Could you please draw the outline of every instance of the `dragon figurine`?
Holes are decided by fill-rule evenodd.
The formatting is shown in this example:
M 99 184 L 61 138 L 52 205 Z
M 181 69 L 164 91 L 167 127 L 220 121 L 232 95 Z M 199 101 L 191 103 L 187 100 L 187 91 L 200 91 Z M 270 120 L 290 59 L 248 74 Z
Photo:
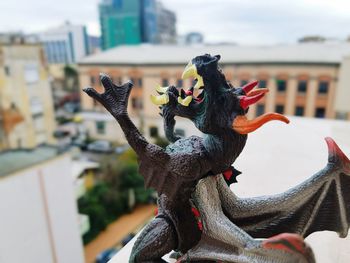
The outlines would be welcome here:
M 312 251 L 303 239 L 313 232 L 325 230 L 335 231 L 342 237 L 347 236 L 350 220 L 350 195 L 347 189 L 350 185 L 350 162 L 331 138 L 326 138 L 329 151 L 329 158 L 327 166 L 308 180 L 285 193 L 257 198 L 238 198 L 230 189 L 228 185 L 236 181 L 236 176 L 240 174 L 232 165 L 245 146 L 247 135 L 271 120 L 290 122 L 285 116 L 275 113 L 268 113 L 249 121 L 245 116 L 250 106 L 262 98 L 269 90 L 256 87 L 258 83 L 252 82 L 243 87 L 235 88 L 228 82 L 218 64 L 220 57 L 206 54 L 192 59 L 183 72 L 183 79 L 193 77 L 197 83 L 188 90 L 179 89 L 174 86 L 164 87 L 157 87 L 158 96 L 151 96 L 151 100 L 160 107 L 166 136 L 172 143 L 164 149 L 147 141 L 129 118 L 127 111 L 129 95 L 133 85 L 130 81 L 120 86 L 114 84 L 109 76 L 101 73 L 100 78 L 105 90 L 102 94 L 91 88 L 83 89 L 87 94 L 101 103 L 113 116 L 122 128 L 127 140 L 138 156 L 140 174 L 144 177 L 146 187 L 153 187 L 158 193 L 158 214 L 142 231 L 134 245 L 129 262 L 166 262 L 161 258 L 172 250 L 176 251 L 178 262 L 277 262 L 282 263 L 315 261 Z M 189 118 L 205 137 L 192 136 L 188 138 L 181 138 L 175 134 L 175 116 Z

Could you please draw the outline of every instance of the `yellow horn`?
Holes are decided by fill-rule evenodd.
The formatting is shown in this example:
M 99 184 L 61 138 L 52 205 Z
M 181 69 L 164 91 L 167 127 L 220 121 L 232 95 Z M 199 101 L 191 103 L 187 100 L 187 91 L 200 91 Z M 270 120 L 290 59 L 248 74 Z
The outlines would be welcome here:
M 156 91 L 160 93 L 166 93 L 166 92 L 168 89 L 168 87 L 162 87 L 159 85 L 156 86 Z
M 190 106 L 189 105 L 192 100 L 192 96 L 188 96 L 184 99 L 183 99 L 180 97 L 178 97 L 178 103 L 182 105 L 188 107 L 186 106 Z
M 151 101 L 156 105 L 163 105 L 168 103 L 169 101 L 169 96 L 166 94 L 162 94 L 164 95 L 157 96 L 151 95 Z
M 197 77 L 198 75 L 196 66 L 190 62 L 186 67 L 183 73 L 182 74 L 182 79 L 186 79 L 192 77 Z

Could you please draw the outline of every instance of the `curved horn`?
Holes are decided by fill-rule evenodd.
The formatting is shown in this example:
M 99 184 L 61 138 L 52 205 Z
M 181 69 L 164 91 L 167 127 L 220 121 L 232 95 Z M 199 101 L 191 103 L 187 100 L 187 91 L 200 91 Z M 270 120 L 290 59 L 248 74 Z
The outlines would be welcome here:
M 168 103 L 169 101 L 169 96 L 166 94 L 162 94 L 164 95 L 157 96 L 151 95 L 151 97 L 150 97 L 152 102 L 157 105 L 163 105 Z
M 262 98 L 265 94 L 266 93 L 261 93 L 257 95 L 251 97 L 245 96 L 240 97 L 240 105 L 244 110 L 248 108 L 251 105 L 255 103 Z
M 156 86 L 156 91 L 159 93 L 163 94 L 164 92 L 165 94 L 168 89 L 168 87 L 162 87 L 159 85 Z
M 178 97 L 178 103 L 182 105 L 187 107 L 188 105 L 189 107 L 190 101 L 191 103 L 193 97 L 192 96 L 188 96 L 184 99 L 183 99 L 180 97 Z
M 255 81 L 251 82 L 243 86 L 242 89 L 245 93 L 246 94 L 248 94 L 252 89 L 258 85 L 258 81 Z

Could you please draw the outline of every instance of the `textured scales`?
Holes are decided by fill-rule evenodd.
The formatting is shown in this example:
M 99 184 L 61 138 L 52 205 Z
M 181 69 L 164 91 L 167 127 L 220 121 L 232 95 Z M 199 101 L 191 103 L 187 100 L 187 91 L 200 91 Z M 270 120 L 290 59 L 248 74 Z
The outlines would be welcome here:
M 173 143 L 164 149 L 147 141 L 129 118 L 127 109 L 132 83 L 128 82 L 120 86 L 114 84 L 109 76 L 101 74 L 101 81 L 106 91 L 101 94 L 90 88 L 84 90 L 87 94 L 101 103 L 114 117 L 122 129 L 127 140 L 138 156 L 140 173 L 145 179 L 146 186 L 155 188 L 159 195 L 159 203 L 158 215 L 142 232 L 136 242 L 131 253 L 130 262 L 164 262 L 161 257 L 172 250 L 178 251 L 176 255 L 183 255 L 178 261 L 205 262 L 278 262 L 282 263 L 297 262 L 314 262 L 312 252 L 303 241 L 302 237 L 291 234 L 280 234 L 284 232 L 292 232 L 305 237 L 315 231 L 329 230 L 338 232 L 342 238 L 346 236 L 349 226 L 350 196 L 347 190 L 349 186 L 350 162 L 331 138 L 326 140 L 329 148 L 329 163 L 325 168 L 305 182 L 283 194 L 267 197 L 244 199 L 237 198 L 228 188 L 228 184 L 240 173 L 231 166 L 244 148 L 247 138 L 246 132 L 253 131 L 267 121 L 275 119 L 289 122 L 284 116 L 273 114 L 263 116 L 257 121 L 247 121 L 244 117 L 250 104 L 256 102 L 256 96 L 267 92 L 262 90 L 251 90 L 258 83 L 252 83 L 242 88 L 234 88 L 226 79 L 218 65 L 219 56 L 211 56 L 207 54 L 193 59 L 185 75 L 197 76 L 196 88 L 202 89 L 202 93 L 195 96 L 192 88 L 186 91 L 177 89 L 173 86 L 156 90 L 161 98 L 153 98 L 155 102 L 161 104 L 161 115 L 164 119 L 164 127 L 167 138 Z M 205 137 L 192 136 L 188 138 L 181 138 L 175 134 L 175 116 L 189 118 Z M 179 103 L 179 96 L 184 97 L 193 96 L 189 103 Z M 263 243 L 256 238 L 268 238 Z

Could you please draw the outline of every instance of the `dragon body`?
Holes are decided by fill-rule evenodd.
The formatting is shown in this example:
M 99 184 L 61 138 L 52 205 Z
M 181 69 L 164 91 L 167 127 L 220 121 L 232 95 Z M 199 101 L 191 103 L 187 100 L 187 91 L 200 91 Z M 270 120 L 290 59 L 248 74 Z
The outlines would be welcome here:
M 165 149 L 150 143 L 144 138 L 130 119 L 127 112 L 128 100 L 133 84 L 129 82 L 121 86 L 115 85 L 107 75 L 101 73 L 101 81 L 106 91 L 101 94 L 89 87 L 83 91 L 101 103 L 114 117 L 121 127 L 130 145 L 138 155 L 140 174 L 144 177 L 146 187 L 153 187 L 159 194 L 159 212 L 155 219 L 147 225 L 136 241 L 129 262 L 164 262 L 161 257 L 172 250 L 178 251 L 181 256 L 178 261 L 211 262 L 218 260 L 228 262 L 313 262 L 312 253 L 299 235 L 306 236 L 314 231 L 327 230 L 338 231 L 343 237 L 347 233 L 349 218 L 349 200 L 340 198 L 346 196 L 343 185 L 350 183 L 346 174 L 350 174 L 346 157 L 332 144 L 334 163 L 339 168 L 335 168 L 315 176 L 309 181 L 286 193 L 272 197 L 263 197 L 259 199 L 238 199 L 229 189 L 227 185 L 238 172 L 231 166 L 244 148 L 248 134 L 269 121 L 276 120 L 288 123 L 288 119 L 281 114 L 270 113 L 249 121 L 245 116 L 249 106 L 262 98 L 267 91 L 266 89 L 253 89 L 258 82 L 251 83 L 241 88 L 235 88 L 227 82 L 218 64 L 220 57 L 207 55 L 195 57 L 187 66 L 182 78 L 194 77 L 197 81 L 195 86 L 188 90 L 179 90 L 173 86 L 157 89 L 159 95 L 151 98 L 154 103 L 160 105 L 166 136 L 172 143 Z M 174 133 L 175 115 L 190 119 L 198 129 L 204 133 L 204 137 L 192 136 L 188 138 L 180 138 Z M 324 221 L 304 221 L 309 216 L 314 214 L 313 206 L 319 204 L 323 216 L 328 216 Z M 326 209 L 339 207 L 346 212 L 335 218 Z M 335 172 L 340 179 L 331 179 Z M 285 232 L 295 233 L 274 237 Z M 254 238 L 268 238 L 266 242 Z M 341 223 L 342 228 L 332 227 Z M 332 195 L 333 188 L 338 191 Z M 300 198 L 300 193 L 307 199 Z M 263 211 L 257 207 L 264 207 Z

